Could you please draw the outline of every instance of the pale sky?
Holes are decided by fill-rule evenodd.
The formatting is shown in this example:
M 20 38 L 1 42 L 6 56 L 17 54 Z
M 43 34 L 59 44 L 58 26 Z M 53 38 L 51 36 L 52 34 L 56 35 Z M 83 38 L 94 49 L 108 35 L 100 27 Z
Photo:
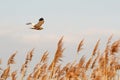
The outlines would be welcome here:
M 53 56 L 55 52 L 57 45 L 58 40 L 63 36 L 64 36 L 63 43 L 64 41 L 64 46 L 66 49 L 63 55 L 66 56 L 63 58 L 69 62 L 74 56 L 77 47 L 80 40 L 85 39 L 85 51 L 89 51 L 87 49 L 91 48 L 92 46 L 92 50 L 95 44 L 95 42 L 99 39 L 103 40 L 102 41 L 102 42 L 106 42 L 109 36 L 112 34 L 114 35 L 113 39 L 120 39 L 120 0 L 1 0 L 0 3 L 0 57 L 4 60 L 8 59 L 8 58 L 13 52 L 18 51 L 17 58 L 18 62 L 21 58 L 24 62 L 24 58 L 27 52 L 33 48 L 35 48 L 35 56 L 39 58 L 47 49 L 50 54 L 50 56 Z M 45 28 L 41 31 L 37 31 L 30 29 L 31 26 L 24 25 L 28 22 L 31 22 L 36 23 L 40 17 L 42 17 L 46 20 L 43 26 Z

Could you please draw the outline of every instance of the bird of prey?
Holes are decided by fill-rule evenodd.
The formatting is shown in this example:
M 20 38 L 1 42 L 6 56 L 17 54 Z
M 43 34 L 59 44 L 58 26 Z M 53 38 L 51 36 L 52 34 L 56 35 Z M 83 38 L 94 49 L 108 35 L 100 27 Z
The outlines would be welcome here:
M 26 25 L 32 25 L 32 28 L 30 29 L 41 30 L 43 29 L 42 24 L 44 23 L 44 19 L 42 18 L 40 18 L 38 23 L 36 24 L 30 23 L 26 23 Z

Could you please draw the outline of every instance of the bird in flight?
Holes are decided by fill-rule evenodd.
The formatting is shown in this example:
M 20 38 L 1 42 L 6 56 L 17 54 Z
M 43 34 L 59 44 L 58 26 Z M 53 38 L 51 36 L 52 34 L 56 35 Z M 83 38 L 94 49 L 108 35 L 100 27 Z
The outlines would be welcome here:
M 42 26 L 44 22 L 44 18 L 40 18 L 38 23 L 36 24 L 34 24 L 30 22 L 31 23 L 26 23 L 26 25 L 32 25 L 32 28 L 30 29 L 41 30 L 44 28 Z

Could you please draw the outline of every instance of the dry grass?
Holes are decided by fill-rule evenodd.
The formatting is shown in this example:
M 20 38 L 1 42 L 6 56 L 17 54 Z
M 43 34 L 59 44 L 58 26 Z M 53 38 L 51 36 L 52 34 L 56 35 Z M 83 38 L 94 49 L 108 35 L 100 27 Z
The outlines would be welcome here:
M 119 75 L 120 66 L 119 59 L 120 59 L 119 56 L 115 56 L 117 55 L 120 53 L 119 51 L 120 47 L 120 40 L 115 41 L 112 43 L 111 41 L 112 37 L 109 38 L 104 51 L 100 51 L 99 47 L 100 41 L 100 40 L 97 41 L 92 53 L 87 62 L 86 59 L 85 55 L 84 55 L 78 60 L 77 57 L 74 59 L 76 60 L 71 63 L 69 63 L 64 66 L 60 66 L 63 65 L 59 62 L 62 62 L 63 52 L 64 51 L 63 44 L 63 36 L 59 41 L 58 43 L 56 52 L 54 58 L 51 63 L 52 64 L 48 65 L 48 55 L 49 55 L 48 51 L 45 52 L 42 57 L 39 63 L 36 64 L 36 66 L 34 66 L 34 70 L 30 73 L 26 74 L 28 70 L 29 66 L 29 64 L 32 60 L 33 55 L 34 51 L 34 49 L 33 49 L 29 52 L 28 52 L 25 60 L 23 64 L 21 65 L 20 72 L 17 72 L 20 70 L 17 70 L 11 69 L 11 65 L 15 64 L 15 60 L 14 58 L 17 54 L 17 52 L 13 53 L 9 58 L 7 63 L 7 67 L 3 69 L 1 67 L 0 70 L 0 80 L 18 80 L 19 77 L 20 79 L 21 80 L 120 80 Z M 79 44 L 76 52 L 76 56 L 80 55 L 78 54 L 83 48 L 82 49 L 84 42 L 83 44 L 84 40 L 85 39 L 81 40 Z M 1 66 L 3 62 L 1 58 L 0 60 L 0 64 Z M 78 61 L 77 63 L 77 59 Z

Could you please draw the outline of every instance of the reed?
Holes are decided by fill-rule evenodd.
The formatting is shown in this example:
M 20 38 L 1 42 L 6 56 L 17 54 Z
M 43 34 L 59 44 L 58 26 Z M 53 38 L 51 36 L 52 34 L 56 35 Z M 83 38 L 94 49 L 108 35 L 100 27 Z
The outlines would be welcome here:
M 77 52 L 76 55 L 77 57 L 70 63 L 68 63 L 64 66 L 62 66 L 62 58 L 64 54 L 63 54 L 65 49 L 63 47 L 63 37 L 58 41 L 57 48 L 53 59 L 49 65 L 48 62 L 49 51 L 44 52 L 40 60 L 33 68 L 33 71 L 28 73 L 28 69 L 31 61 L 32 61 L 34 53 L 34 49 L 30 50 L 26 55 L 26 57 L 23 63 L 19 69 L 20 70 L 15 70 L 10 67 L 13 66 L 16 64 L 15 56 L 17 56 L 18 52 L 13 53 L 9 58 L 6 65 L 8 66 L 5 68 L 0 68 L 0 80 L 19 80 L 20 77 L 20 80 L 120 80 L 119 76 L 120 65 L 119 61 L 120 57 L 115 55 L 118 55 L 120 52 L 120 40 L 115 40 L 117 41 L 112 42 L 112 36 L 110 36 L 106 44 L 105 44 L 106 46 L 103 52 L 99 48 L 100 43 L 100 39 L 97 41 L 92 52 L 91 51 L 91 56 L 86 61 L 86 57 L 87 58 L 85 54 L 79 59 L 78 58 L 79 54 L 78 54 L 82 49 L 84 50 L 83 46 L 84 42 L 84 39 L 80 41 L 80 42 L 76 51 Z M 5 62 L 1 59 L 0 60 L 0 66 Z

